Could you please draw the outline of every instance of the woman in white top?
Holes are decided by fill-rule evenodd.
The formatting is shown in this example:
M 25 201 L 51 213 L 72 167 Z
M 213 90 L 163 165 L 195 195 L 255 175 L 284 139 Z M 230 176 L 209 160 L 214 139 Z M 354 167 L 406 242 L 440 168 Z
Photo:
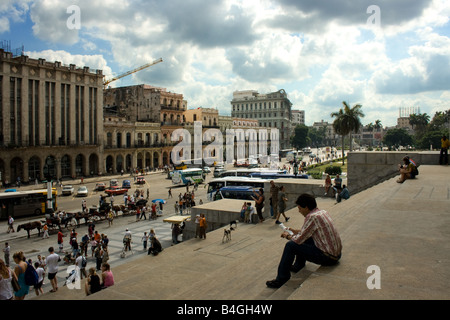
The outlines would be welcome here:
M 16 277 L 14 273 L 6 266 L 5 262 L 1 259 L 0 260 L 0 300 L 13 300 L 14 296 L 14 293 L 12 285 L 12 277 Z

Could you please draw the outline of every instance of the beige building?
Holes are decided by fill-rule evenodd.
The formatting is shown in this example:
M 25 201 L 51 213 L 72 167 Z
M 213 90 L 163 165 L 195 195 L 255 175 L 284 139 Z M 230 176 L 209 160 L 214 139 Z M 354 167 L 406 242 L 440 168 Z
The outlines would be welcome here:
M 32 59 L 24 55 L 15 57 L 10 53 L 0 49 L 0 172 L 2 182 L 16 182 L 19 177 L 21 181 L 45 180 L 48 170 L 51 178 L 60 178 L 89 175 L 104 172 L 102 149 L 103 125 L 103 75 L 101 69 L 91 72 L 89 67 L 78 68 L 74 65 L 66 66 L 58 62 L 48 62 L 43 59 Z
M 261 94 L 254 90 L 238 91 L 233 92 L 233 99 L 231 102 L 232 109 L 231 116 L 238 118 L 255 119 L 259 121 L 259 125 L 266 128 L 277 128 L 279 131 L 280 150 L 285 149 L 290 147 L 292 111 L 291 112 L 292 104 L 288 98 L 286 91 L 282 89 L 275 92 Z
M 161 143 L 161 127 L 159 123 L 128 121 L 124 118 L 110 115 L 105 117 L 104 122 L 104 152 L 105 166 L 108 173 L 120 173 L 121 171 L 128 172 L 132 169 L 158 168 L 162 164 L 167 162 L 167 153 L 164 157 L 161 147 L 165 146 Z

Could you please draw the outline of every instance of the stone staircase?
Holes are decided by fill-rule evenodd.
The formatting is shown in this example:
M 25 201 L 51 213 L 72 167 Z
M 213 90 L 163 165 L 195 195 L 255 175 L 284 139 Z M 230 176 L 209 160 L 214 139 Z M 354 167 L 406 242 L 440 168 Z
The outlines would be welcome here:
M 318 207 L 330 212 L 343 241 L 343 255 L 339 265 L 331 267 L 324 267 L 309 263 L 278 290 L 266 288 L 265 281 L 275 278 L 280 257 L 286 241 L 280 237 L 281 230 L 271 218 L 260 224 L 238 224 L 231 241 L 222 243 L 223 228 L 207 233 L 207 240 L 193 239 L 166 249 L 158 256 L 146 256 L 112 269 L 116 282 L 114 286 L 88 297 L 80 290 L 61 289 L 55 295 L 44 295 L 38 299 L 140 300 L 283 300 L 330 299 L 449 299 L 450 259 L 448 255 L 450 247 L 450 167 L 421 166 L 420 177 L 398 185 L 393 178 L 367 189 L 336 205 L 333 199 L 318 198 Z M 367 283 L 372 274 L 367 272 L 369 266 L 379 266 L 381 278 L 381 289 L 369 289 Z M 286 213 L 292 218 L 286 225 L 300 227 L 304 219 L 295 207 Z

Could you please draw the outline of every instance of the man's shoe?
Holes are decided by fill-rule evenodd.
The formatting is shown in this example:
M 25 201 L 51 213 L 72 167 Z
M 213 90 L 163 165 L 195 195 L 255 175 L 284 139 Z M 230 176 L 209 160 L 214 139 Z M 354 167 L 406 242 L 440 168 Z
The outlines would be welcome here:
M 285 219 L 287 223 L 288 221 L 290 218 L 291 217 L 286 217 Z
M 270 288 L 274 288 L 276 289 L 281 287 L 284 283 L 281 282 L 275 279 L 274 280 L 268 281 L 266 282 L 266 286 Z
M 280 224 L 282 223 L 278 220 L 276 220 L 275 224 Z

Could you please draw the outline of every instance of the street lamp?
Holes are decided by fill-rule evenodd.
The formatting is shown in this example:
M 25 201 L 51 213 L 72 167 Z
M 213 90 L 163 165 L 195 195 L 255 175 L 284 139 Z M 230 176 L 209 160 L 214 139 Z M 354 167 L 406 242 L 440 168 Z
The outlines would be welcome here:
M 46 214 L 51 214 L 54 212 L 52 202 L 52 180 L 51 182 L 52 177 L 51 177 L 49 161 L 52 159 L 48 156 L 45 161 L 44 170 L 44 174 L 47 181 L 47 203 Z

